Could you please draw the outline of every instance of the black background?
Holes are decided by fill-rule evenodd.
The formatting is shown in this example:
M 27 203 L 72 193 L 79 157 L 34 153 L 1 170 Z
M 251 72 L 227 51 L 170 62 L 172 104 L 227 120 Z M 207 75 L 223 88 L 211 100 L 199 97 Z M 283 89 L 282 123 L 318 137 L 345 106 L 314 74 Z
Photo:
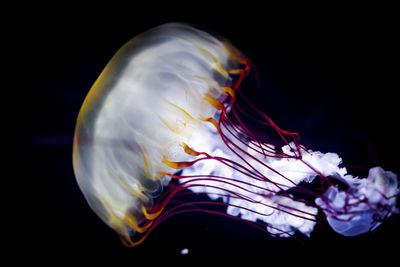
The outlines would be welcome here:
M 89 7 L 82 11 L 81 7 L 33 7 L 34 11 L 27 8 L 18 20 L 20 25 L 8 42 L 17 51 L 10 53 L 13 58 L 12 68 L 17 75 L 13 79 L 11 119 L 9 130 L 16 141 L 13 147 L 13 181 L 17 181 L 16 190 L 11 190 L 17 207 L 10 206 L 17 215 L 12 222 L 14 241 L 9 247 L 15 248 L 27 259 L 48 260 L 56 254 L 58 260 L 78 260 L 77 255 L 86 255 L 89 260 L 114 258 L 132 264 L 137 260 L 171 262 L 204 260 L 211 263 L 214 255 L 220 260 L 259 260 L 268 263 L 273 260 L 323 263 L 329 261 L 343 262 L 374 259 L 391 260 L 399 236 L 399 217 L 393 217 L 374 232 L 359 237 L 345 238 L 317 227 L 309 240 L 305 244 L 289 239 L 274 239 L 242 223 L 203 214 L 183 214 L 165 221 L 137 248 L 129 249 L 122 246 L 116 234 L 100 221 L 88 206 L 76 183 L 72 168 L 72 138 L 79 109 L 88 91 L 114 53 L 129 39 L 150 28 L 166 22 L 178 21 L 198 24 L 225 36 L 253 61 L 261 77 L 262 95 L 258 95 L 251 82 L 245 83 L 246 90 L 254 90 L 254 100 L 284 129 L 298 132 L 304 145 L 315 150 L 337 152 L 348 166 L 359 166 L 353 170 L 358 175 L 366 175 L 369 168 L 378 165 L 399 174 L 397 134 L 398 113 L 396 89 L 398 89 L 395 35 L 395 20 L 390 7 L 316 7 L 289 8 L 261 7 L 243 4 L 226 9 L 205 8 L 203 13 L 193 14 L 194 8 L 185 7 L 173 14 L 162 7 L 155 13 L 154 8 L 112 6 L 100 12 Z M 179 254 L 184 247 L 189 249 L 189 255 Z

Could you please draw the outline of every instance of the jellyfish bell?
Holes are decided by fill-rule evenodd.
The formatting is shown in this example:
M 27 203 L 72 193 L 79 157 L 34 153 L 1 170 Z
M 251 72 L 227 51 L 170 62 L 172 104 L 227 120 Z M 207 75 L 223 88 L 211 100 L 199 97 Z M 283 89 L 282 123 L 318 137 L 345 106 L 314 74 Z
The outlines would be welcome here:
M 159 223 L 173 215 L 183 212 L 202 211 L 244 221 L 275 236 L 288 237 L 298 232 L 309 236 L 320 218 L 318 208 L 325 213 L 328 222 L 335 231 L 343 235 L 356 235 L 372 230 L 394 212 L 398 193 L 397 177 L 392 172 L 385 172 L 381 169 L 372 169 L 368 179 L 359 179 L 348 174 L 346 168 L 340 167 L 342 160 L 337 154 L 312 151 L 301 145 L 297 134 L 280 129 L 269 117 L 254 106 L 240 93 L 239 86 L 251 69 L 251 62 L 228 41 L 185 24 L 169 23 L 152 29 L 134 38 L 121 48 L 111 60 L 89 92 L 81 108 L 76 125 L 73 150 L 73 162 L 76 179 L 90 206 L 104 222 L 117 231 L 125 245 L 132 246 L 140 244 Z M 282 141 L 282 146 L 278 147 L 258 138 L 242 120 L 245 116 L 271 129 Z M 181 203 L 169 206 L 184 190 L 208 195 L 213 202 Z M 300 185 L 313 182 L 318 177 L 322 180 L 321 187 L 316 192 Z M 212 204 L 226 206 L 226 214 L 198 206 Z M 339 191 L 334 179 L 343 181 L 349 188 L 345 191 Z M 309 201 L 295 196 L 291 192 L 306 194 L 313 197 L 315 201 Z M 143 234 L 135 242 L 131 239 L 136 233 Z
M 132 232 L 144 230 L 139 226 L 146 219 L 144 213 L 151 208 L 153 198 L 157 197 L 169 180 L 169 176 L 158 177 L 160 172 L 173 172 L 172 168 L 162 162 L 165 157 L 170 161 L 186 161 L 189 155 L 181 148 L 183 143 L 189 143 L 192 133 L 201 131 L 202 121 L 198 118 L 212 118 L 217 111 L 210 103 L 224 98 L 228 89 L 232 82 L 229 72 L 238 68 L 245 59 L 240 52 L 225 40 L 218 39 L 205 32 L 183 24 L 166 24 L 144 33 L 133 39 L 121 48 L 111 60 L 91 89 L 84 102 L 78 117 L 74 139 L 73 156 L 74 171 L 79 185 L 92 209 L 110 226 L 123 236 L 130 236 Z

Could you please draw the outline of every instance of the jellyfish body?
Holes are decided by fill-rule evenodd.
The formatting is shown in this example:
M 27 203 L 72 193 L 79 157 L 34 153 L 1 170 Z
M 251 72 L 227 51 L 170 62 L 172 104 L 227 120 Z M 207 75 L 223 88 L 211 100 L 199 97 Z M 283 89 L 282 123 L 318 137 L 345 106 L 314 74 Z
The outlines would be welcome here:
M 122 235 L 129 235 L 140 229 L 139 225 L 146 219 L 144 213 L 152 207 L 152 199 L 160 194 L 163 185 L 168 183 L 168 177 L 158 177 L 159 171 L 171 171 L 171 167 L 162 163 L 164 157 L 172 161 L 183 161 L 189 156 L 182 150 L 182 143 L 189 141 L 194 131 L 200 131 L 201 127 L 198 117 L 211 118 L 217 111 L 206 99 L 219 99 L 224 96 L 223 87 L 230 85 L 229 70 L 237 68 L 243 58 L 233 46 L 206 33 L 182 24 L 167 24 L 149 31 L 133 39 L 121 48 L 106 67 L 90 91 L 81 109 L 77 122 L 74 140 L 73 155 L 74 170 L 78 183 L 91 207 L 106 223 Z
M 173 207 L 169 213 L 163 211 L 173 196 L 186 189 L 199 193 L 206 193 L 212 200 L 221 199 L 219 203 L 227 206 L 226 215 L 256 224 L 261 222 L 268 233 L 276 236 L 287 237 L 299 232 L 309 236 L 318 220 L 318 208 L 323 210 L 329 223 L 335 231 L 343 235 L 356 235 L 372 230 L 395 211 L 398 190 L 397 177 L 392 173 L 373 168 L 368 179 L 358 179 L 348 174 L 346 168 L 339 167 L 343 160 L 336 154 L 308 150 L 299 143 L 298 135 L 280 129 L 271 119 L 249 103 L 244 108 L 235 102 L 239 85 L 250 69 L 250 62 L 228 41 L 184 24 L 171 23 L 160 26 L 142 34 L 130 41 L 117 52 L 93 86 L 85 100 L 78 117 L 74 138 L 73 155 L 74 172 L 79 185 L 91 207 L 103 221 L 118 232 L 125 245 L 132 246 L 140 243 L 157 223 L 153 223 L 156 219 L 161 220 L 177 213 Z M 284 142 L 279 148 L 258 139 L 242 122 L 238 112 L 250 117 L 257 115 L 259 121 L 277 133 Z M 329 185 L 316 192 L 300 187 L 301 183 L 311 183 L 317 177 Z M 343 180 L 350 188 L 346 191 L 339 191 L 330 177 Z M 292 190 L 314 197 L 315 202 L 297 198 L 293 195 Z M 163 188 L 170 185 L 171 178 L 179 179 L 179 184 L 164 195 Z M 146 234 L 136 243 L 130 239 L 137 232 Z M 228 112 L 234 119 L 227 117 Z

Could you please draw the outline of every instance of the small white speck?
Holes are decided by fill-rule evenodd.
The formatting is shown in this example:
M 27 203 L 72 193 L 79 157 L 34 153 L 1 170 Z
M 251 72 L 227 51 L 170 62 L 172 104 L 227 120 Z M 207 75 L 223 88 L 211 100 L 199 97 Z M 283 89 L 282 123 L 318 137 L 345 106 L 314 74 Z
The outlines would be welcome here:
M 190 251 L 186 248 L 185 248 L 181 250 L 181 254 L 184 255 L 188 254 L 189 252 Z

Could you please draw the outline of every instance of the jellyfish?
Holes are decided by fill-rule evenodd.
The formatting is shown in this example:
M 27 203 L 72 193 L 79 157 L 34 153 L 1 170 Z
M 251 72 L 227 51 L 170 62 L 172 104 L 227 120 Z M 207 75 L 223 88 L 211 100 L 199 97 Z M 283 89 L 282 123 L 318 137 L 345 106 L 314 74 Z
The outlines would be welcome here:
M 116 231 L 124 244 L 131 247 L 140 244 L 156 226 L 171 216 L 184 212 L 200 211 L 240 220 L 276 237 L 289 237 L 298 232 L 309 237 L 319 220 L 326 220 L 336 233 L 346 236 L 353 236 L 372 231 L 396 211 L 396 199 L 399 193 L 397 175 L 378 167 L 371 168 L 367 178 L 352 177 L 342 165 L 342 160 L 336 153 L 313 151 L 301 145 L 299 135 L 282 129 L 267 115 L 250 102 L 240 89 L 240 84 L 254 68 L 253 63 L 225 38 L 187 24 L 177 23 L 168 23 L 144 32 L 128 42 L 114 55 L 90 90 L 80 110 L 76 125 L 73 147 L 73 166 L 77 182 L 91 208 L 106 224 Z M 206 194 L 210 201 L 185 202 L 179 200 L 179 196 L 189 193 Z M 245 124 L 246 119 L 257 123 L 269 130 L 261 138 Z M 275 135 L 280 141 L 278 145 L 268 139 L 268 135 Z M 213 205 L 224 206 L 224 212 L 214 210 L 208 207 Z M 319 188 L 303 186 L 318 181 Z M 317 210 L 322 210 L 324 215 L 322 219 Z

